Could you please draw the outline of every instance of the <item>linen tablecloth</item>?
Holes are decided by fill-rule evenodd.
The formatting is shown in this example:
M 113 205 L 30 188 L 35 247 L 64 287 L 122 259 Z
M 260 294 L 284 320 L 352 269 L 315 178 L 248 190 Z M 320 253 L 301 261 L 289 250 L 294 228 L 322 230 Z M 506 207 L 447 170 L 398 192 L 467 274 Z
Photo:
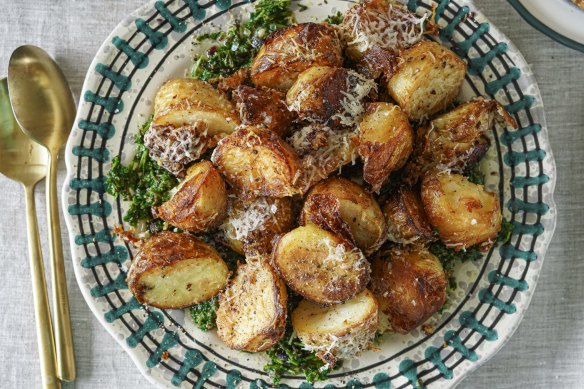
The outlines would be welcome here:
M 584 387 L 584 75 L 584 54 L 564 47 L 530 27 L 504 0 L 475 0 L 477 4 L 492 22 L 516 44 L 531 65 L 541 89 L 546 110 L 549 134 L 557 165 L 558 177 L 555 197 L 558 208 L 558 223 L 554 239 L 547 254 L 538 286 L 529 309 L 515 335 L 498 354 L 462 382 L 461 388 L 545 388 Z M 111 31 L 123 18 L 144 2 L 140 0 L 0 0 L 0 77 L 6 75 L 9 56 L 13 49 L 25 43 L 41 46 L 51 54 L 63 68 L 75 95 L 79 96 L 85 74 L 95 53 Z M 15 183 L 0 176 L 0 388 L 40 388 L 39 365 L 28 267 L 23 190 Z M 63 386 L 67 388 L 148 388 L 152 386 L 139 372 L 131 360 L 91 313 L 80 292 L 74 278 L 66 228 L 62 222 L 62 229 L 77 361 L 77 381 Z M 45 254 L 47 231 L 44 185 L 36 189 L 40 231 Z M 60 162 L 60 188 L 65 175 L 64 162 Z

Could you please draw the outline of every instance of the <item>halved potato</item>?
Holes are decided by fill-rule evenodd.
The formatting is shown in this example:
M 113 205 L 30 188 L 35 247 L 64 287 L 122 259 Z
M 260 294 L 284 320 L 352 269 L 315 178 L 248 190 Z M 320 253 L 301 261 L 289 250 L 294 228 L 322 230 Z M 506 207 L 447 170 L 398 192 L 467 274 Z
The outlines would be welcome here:
M 312 66 L 328 66 L 341 67 L 343 62 L 342 51 L 342 44 L 335 29 L 327 24 L 303 23 L 280 29 L 269 36 L 260 49 L 251 66 L 251 79 L 256 86 L 265 86 L 286 92 L 292 85 L 300 73 Z
M 343 68 L 322 66 L 314 66 L 301 73 L 296 81 L 288 91 L 286 95 L 286 102 L 290 110 L 298 113 L 299 118 L 311 122 L 322 123 L 333 127 L 342 126 L 353 126 L 359 122 L 365 110 L 365 101 L 371 93 L 376 93 L 378 87 L 374 81 L 366 78 L 355 71 Z
M 400 64 L 396 72 L 386 85 L 391 96 L 406 113 L 410 119 L 418 121 L 444 109 L 455 100 L 458 95 L 466 73 L 466 63 L 455 54 L 439 43 L 428 41 L 422 41 L 403 51 L 400 58 Z
M 398 106 L 388 103 L 377 102 L 369 104 L 365 114 L 359 126 L 359 153 L 364 163 L 363 173 L 365 181 L 371 185 L 374 192 L 379 193 L 380 189 L 387 181 L 392 172 L 403 167 L 407 161 L 413 149 L 414 133 L 405 114 Z
M 379 303 L 380 319 L 388 329 L 394 332 L 405 334 L 421 325 L 444 305 L 446 297 L 447 278 L 439 260 L 422 246 L 414 245 L 407 246 L 395 246 L 384 252 L 379 253 L 372 261 L 372 275 L 370 288 Z
M 257 197 L 285 197 L 292 196 L 300 192 L 293 184 L 294 179 L 300 168 L 300 160 L 294 151 L 289 145 L 270 130 L 252 127 L 243 127 L 234 133 L 222 139 L 213 153 L 211 159 L 230 184 L 240 190 L 243 197 L 249 199 Z
M 292 324 L 295 332 L 304 344 L 305 348 L 313 352 L 331 368 L 335 366 L 337 360 L 353 358 L 363 351 L 369 348 L 375 336 L 378 326 L 378 304 L 370 291 L 365 290 L 344 303 L 327 307 L 323 307 L 303 299 L 298 306 L 292 313 Z
M 290 288 L 308 300 L 324 306 L 344 302 L 364 290 L 369 280 L 369 263 L 360 250 L 342 238 L 313 224 L 308 224 L 291 231 L 281 237 L 274 248 L 273 257 L 274 266 Z
M 336 177 L 321 182 L 314 186 L 307 196 L 300 217 L 300 224 L 314 223 L 322 228 L 327 229 L 351 241 L 367 255 L 377 250 L 385 240 L 385 223 L 383 214 L 376 200 L 359 185 L 347 179 Z
M 240 118 L 243 124 L 255 126 L 264 127 L 275 132 L 282 137 L 286 136 L 291 129 L 292 123 L 295 118 L 294 114 L 288 110 L 285 101 L 285 94 L 279 91 L 265 87 L 258 87 L 256 88 L 242 85 L 233 91 L 233 99 L 239 112 Z
M 205 160 L 194 164 L 187 171 L 185 180 L 181 183 L 177 192 L 166 202 L 159 207 L 153 207 L 153 216 L 163 219 L 172 225 L 181 229 L 193 232 L 202 232 L 217 227 L 227 215 L 227 193 L 224 182 L 217 170 L 210 161 Z
M 265 261 L 259 261 L 239 266 L 236 277 L 232 281 L 228 289 L 221 295 L 217 312 L 217 335 L 232 349 L 250 352 L 258 352 L 267 350 L 280 341 L 285 334 L 287 310 L 287 293 L 285 284 L 270 267 Z
M 179 309 L 188 307 L 207 300 L 214 296 L 226 286 L 229 274 L 228 267 L 214 248 L 195 237 L 189 234 L 164 231 L 153 236 L 144 243 L 132 263 L 127 276 L 128 287 L 139 302 L 163 309 Z
M 292 201 L 290 197 L 282 198 L 274 198 L 262 197 L 247 201 L 243 200 L 237 193 L 232 193 L 229 198 L 229 205 L 227 218 L 220 227 L 227 245 L 235 251 L 248 256 L 265 255 L 271 254 L 273 246 L 273 240 L 275 236 L 288 232 L 292 229 L 295 219 Z
M 389 51 L 395 51 L 409 47 L 420 41 L 425 34 L 434 34 L 437 30 L 437 26 L 425 16 L 421 17 L 409 11 L 404 5 L 392 0 L 361 0 L 347 11 L 340 26 L 343 36 L 347 42 L 346 55 L 354 60 L 358 60 L 375 47 Z
M 294 179 L 294 184 L 302 193 L 306 193 L 314 184 L 326 178 L 333 173 L 338 171 L 344 166 L 355 162 L 358 157 L 357 149 L 358 145 L 358 136 L 356 132 L 352 130 L 334 130 L 329 127 L 318 125 L 311 125 L 302 128 L 294 133 L 287 141 L 301 158 L 301 167 Z
M 234 106 L 223 94 L 215 89 L 208 83 L 194 79 L 171 79 L 161 86 L 155 98 L 154 107 L 154 115 L 151 126 L 144 136 L 144 143 L 150 152 L 150 156 L 166 169 L 178 176 L 183 176 L 185 168 L 192 162 L 198 160 L 207 149 L 214 147 L 222 137 L 234 131 L 239 122 Z
M 427 125 L 417 131 L 414 155 L 407 168 L 407 177 L 411 182 L 415 182 L 427 171 L 435 166 L 463 168 L 465 164 L 478 162 L 489 149 L 490 144 L 486 135 L 493 127 L 495 120 L 502 119 L 512 126 L 516 126 L 514 121 L 496 101 L 480 97 L 463 104 L 452 110 L 435 118 Z
M 454 174 L 447 171 L 430 171 L 423 177 L 421 197 L 424 208 L 433 227 L 438 231 L 440 238 L 447 246 L 457 250 L 465 250 L 474 245 L 483 243 L 488 246 L 493 243 L 501 228 L 502 218 L 498 195 L 486 191 L 483 185 L 474 184 L 461 174 Z
M 383 211 L 387 226 L 387 236 L 388 240 L 398 243 L 407 244 L 415 242 L 427 242 L 437 240 L 424 209 L 419 193 L 408 187 L 401 187 L 391 194 L 383 206 Z

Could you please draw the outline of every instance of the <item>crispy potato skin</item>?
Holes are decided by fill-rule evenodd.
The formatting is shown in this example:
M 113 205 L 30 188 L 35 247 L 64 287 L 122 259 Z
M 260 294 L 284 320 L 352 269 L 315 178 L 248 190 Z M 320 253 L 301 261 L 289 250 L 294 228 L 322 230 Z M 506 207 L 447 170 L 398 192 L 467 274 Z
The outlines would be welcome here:
M 324 24 L 307 23 L 286 27 L 273 33 L 266 39 L 251 66 L 251 79 L 256 86 L 265 86 L 285 92 L 292 86 L 300 73 L 312 66 L 326 66 L 341 67 L 343 62 L 341 41 L 332 27 Z
M 397 2 L 389 0 L 361 0 L 348 10 L 340 27 L 344 39 L 348 42 L 345 54 L 353 60 L 358 60 L 365 56 L 373 49 L 377 48 L 384 51 L 395 51 L 406 48 L 418 42 L 424 34 L 433 34 L 437 32 L 437 26 L 430 20 L 426 20 L 425 29 L 421 28 L 421 20 L 416 14 L 412 13 L 404 6 Z M 416 33 L 410 36 L 403 31 L 412 31 Z
M 460 169 L 466 165 L 478 162 L 489 149 L 490 143 L 486 135 L 493 127 L 495 120 L 501 117 L 511 126 L 515 125 L 513 119 L 508 116 L 496 101 L 479 97 L 473 100 L 463 104 L 452 110 L 435 118 L 426 126 L 418 130 L 413 157 L 407 168 L 406 176 L 409 181 L 415 182 L 427 171 L 437 166 Z
M 387 235 L 389 240 L 398 243 L 406 244 L 414 242 L 428 242 L 437 240 L 424 209 L 419 193 L 408 187 L 401 187 L 391 194 L 383 206 L 383 212 L 386 220 L 387 228 Z
M 359 185 L 347 179 L 335 177 L 321 182 L 314 186 L 307 196 L 300 217 L 300 224 L 312 223 L 337 234 L 352 242 L 367 255 L 378 249 L 385 239 L 385 223 L 382 211 L 374 198 Z
M 244 200 L 238 193 L 231 193 L 229 200 L 228 216 L 220 228 L 223 232 L 224 238 L 228 246 L 240 254 L 252 257 L 259 255 L 268 255 L 272 253 L 274 237 L 287 232 L 291 230 L 295 222 L 295 213 L 293 207 L 292 199 L 288 197 L 282 198 L 271 198 L 263 197 L 248 201 Z
M 438 43 L 427 41 L 422 41 L 402 52 L 400 63 L 396 72 L 386 85 L 391 96 L 411 119 L 417 121 L 445 109 L 458 96 L 466 71 L 466 64 L 454 53 Z
M 355 357 L 362 351 L 366 350 L 371 344 L 378 327 L 378 304 L 372 293 L 368 290 L 364 290 L 352 299 L 342 304 L 334 305 L 330 307 L 323 307 L 303 299 L 292 313 L 291 319 L 294 330 L 307 348 L 315 352 L 318 357 L 333 368 L 338 359 L 346 359 Z
M 375 93 L 374 84 L 369 85 L 367 79 L 350 69 L 321 66 L 314 66 L 301 73 L 296 81 L 288 91 L 286 95 L 286 102 L 290 110 L 298 113 L 299 119 L 317 123 L 322 123 L 334 127 L 343 124 L 342 115 L 351 116 L 345 109 L 347 102 L 348 96 L 353 96 L 353 103 L 362 105 L 371 92 Z M 361 86 L 370 87 L 369 91 L 364 92 L 365 96 L 360 96 L 357 89 Z M 344 124 L 347 125 L 348 117 Z
M 164 231 L 153 236 L 144 243 L 134 259 L 128 272 L 127 281 L 129 289 L 139 302 L 163 309 L 176 309 L 185 308 L 209 299 L 218 293 L 227 283 L 229 272 L 226 264 L 214 248 L 193 236 L 189 234 Z M 209 278 L 209 274 L 202 275 L 199 285 L 191 285 L 195 288 L 203 287 L 208 288 L 198 299 L 185 304 L 176 304 L 171 301 L 163 302 L 148 299 L 148 292 L 154 286 L 145 284 L 144 280 L 151 272 L 160 271 L 170 273 L 174 267 L 186 260 L 194 259 L 204 260 L 209 259 L 214 263 L 216 274 L 221 280 Z M 182 287 L 182 285 L 176 285 L 175 288 Z
M 379 304 L 380 312 L 388 316 L 391 330 L 401 334 L 406 334 L 422 324 L 443 306 L 446 298 L 447 278 L 439 260 L 422 246 L 409 245 L 407 246 L 394 246 L 387 251 L 379 254 L 372 261 L 372 276 L 370 287 Z
M 275 268 L 290 288 L 312 302 L 325 306 L 340 303 L 350 299 L 365 289 L 369 279 L 370 268 L 366 258 L 359 250 L 347 241 L 328 231 L 324 230 L 313 224 L 308 224 L 297 228 L 280 237 L 275 246 L 272 258 Z
M 264 127 L 275 132 L 281 137 L 285 137 L 290 132 L 292 124 L 295 118 L 294 114 L 288 110 L 285 101 L 285 94 L 279 91 L 265 87 L 251 87 L 242 85 L 233 91 L 233 99 L 239 112 L 242 123 L 248 125 Z
M 211 160 L 223 175 L 229 184 L 240 190 L 243 197 L 247 199 L 258 197 L 288 197 L 299 193 L 298 189 L 292 184 L 301 164 L 300 160 L 292 148 L 272 131 L 265 129 L 250 127 L 245 127 L 222 139 L 213 153 Z
M 501 229 L 502 217 L 498 195 L 486 191 L 483 186 L 472 183 L 465 177 L 459 174 L 451 174 L 447 172 L 431 171 L 424 176 L 422 183 L 421 199 L 431 224 L 438 232 L 441 240 L 448 246 L 456 250 L 463 250 L 480 243 L 492 243 Z
M 219 308 L 217 312 L 217 335 L 232 349 L 250 352 L 260 352 L 269 349 L 281 340 L 285 333 L 287 310 L 287 293 L 285 284 L 265 261 L 240 265 L 236 276 L 228 288 L 221 296 L 219 300 Z
M 224 182 L 217 170 L 210 161 L 205 160 L 192 165 L 187 171 L 187 176 L 177 192 L 166 202 L 159 207 L 153 207 L 154 216 L 163 219 L 172 225 L 181 229 L 193 232 L 201 232 L 217 227 L 227 215 L 227 193 Z
M 187 78 L 185 79 L 172 79 L 164 83 L 158 91 L 155 98 L 153 124 L 157 126 L 165 126 L 169 125 L 176 126 L 193 125 L 195 120 L 206 122 L 208 131 L 211 136 L 217 135 L 223 136 L 234 131 L 239 122 L 234 105 L 220 92 L 214 88 L 208 83 L 197 79 Z
M 389 177 L 392 172 L 401 168 L 405 165 L 413 149 L 414 134 L 406 115 L 398 106 L 388 103 L 377 102 L 369 104 L 362 121 L 359 126 L 359 153 L 364 163 L 363 173 L 365 181 L 372 185 L 372 191 L 378 193 Z

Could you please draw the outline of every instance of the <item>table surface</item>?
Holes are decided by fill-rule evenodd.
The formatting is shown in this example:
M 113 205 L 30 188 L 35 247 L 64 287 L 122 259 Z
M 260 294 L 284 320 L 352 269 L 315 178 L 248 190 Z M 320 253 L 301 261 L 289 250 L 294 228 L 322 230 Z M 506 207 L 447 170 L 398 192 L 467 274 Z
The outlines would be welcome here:
M 514 388 L 518 386 L 534 388 L 563 387 L 582 387 L 584 383 L 584 269 L 584 182 L 581 169 L 584 159 L 584 54 L 565 48 L 529 26 L 506 2 L 499 0 L 475 0 L 477 4 L 498 28 L 516 44 L 532 67 L 540 87 L 546 109 L 549 133 L 557 164 L 558 177 L 555 195 L 558 211 L 557 229 L 543 266 L 539 283 L 529 309 L 515 335 L 499 353 L 462 382 L 460 388 Z M 0 0 L 3 16 L 0 25 L 0 76 L 5 76 L 10 52 L 23 43 L 39 45 L 49 52 L 63 68 L 75 95 L 79 96 L 84 77 L 94 55 L 103 41 L 122 18 L 142 4 L 142 0 L 42 0 Z M 24 195 L 21 187 L 0 175 L 0 215 L 4 215 L 0 224 L 0 272 L 2 280 L 0 285 L 0 372 L 2 387 L 21 388 L 40 387 L 39 367 L 27 257 Z M 121 348 L 99 323 L 87 306 L 74 279 L 69 246 L 65 243 L 65 251 L 78 373 L 77 381 L 63 386 L 67 388 L 105 388 L 152 387 Z M 37 188 L 37 205 L 44 252 L 48 252 L 46 244 L 47 230 L 44 185 Z M 61 161 L 59 173 L 61 187 L 66 169 Z M 63 241 L 68 242 L 65 225 L 62 221 Z

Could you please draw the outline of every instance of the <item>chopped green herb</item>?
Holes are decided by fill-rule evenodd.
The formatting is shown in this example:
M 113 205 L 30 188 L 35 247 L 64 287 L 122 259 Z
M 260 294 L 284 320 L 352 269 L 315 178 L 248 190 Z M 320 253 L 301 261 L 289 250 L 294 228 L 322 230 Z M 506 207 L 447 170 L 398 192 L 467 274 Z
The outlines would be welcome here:
M 207 331 L 215 328 L 216 324 L 218 304 L 218 297 L 214 297 L 202 303 L 196 305 L 190 308 L 191 316 L 195 325 L 203 331 Z
M 265 38 L 273 32 L 294 22 L 293 14 L 290 8 L 291 0 L 259 0 L 256 5 L 248 20 L 244 22 L 239 22 L 234 25 L 226 32 L 206 34 L 198 37 L 196 41 L 211 40 L 218 40 L 218 45 L 211 47 L 208 52 L 197 57 L 191 71 L 192 76 L 205 81 L 222 76 L 228 76 L 243 67 L 249 65 L 259 50 Z
M 285 374 L 298 375 L 304 375 L 309 383 L 326 380 L 331 369 L 326 367 L 324 362 L 313 353 L 304 349 L 303 343 L 295 334 L 292 327 L 290 319 L 290 314 L 297 305 L 301 298 L 297 295 L 289 290 L 287 328 L 284 338 L 277 344 L 266 352 L 271 361 L 262 368 L 271 375 L 274 386 L 280 385 L 281 376 Z M 339 362 L 335 368 L 340 367 Z
M 327 23 L 333 25 L 337 25 L 341 24 L 344 18 L 344 16 L 339 10 L 336 14 L 330 15 L 324 20 Z
M 300 13 L 301 12 L 308 10 L 309 7 L 303 4 L 299 3 L 297 5 L 299 9 Z
M 143 138 L 151 123 L 150 118 L 140 129 L 135 139 L 136 147 L 136 154 L 128 166 L 122 165 L 118 155 L 112 160 L 112 167 L 106 178 L 107 192 L 116 198 L 131 202 L 123 220 L 135 227 L 141 222 L 149 224 L 160 230 L 162 224 L 161 220 L 154 220 L 151 211 L 151 207 L 160 205 L 170 197 L 169 191 L 179 183 L 176 178 L 150 158 L 148 149 L 145 145 Z
M 471 165 L 467 166 L 465 170 L 464 169 L 464 174 L 468 179 L 470 182 L 481 185 L 484 185 L 485 181 L 485 177 L 483 172 L 480 169 L 480 165 L 478 163 Z
M 497 241 L 501 243 L 502 244 L 508 243 L 510 240 L 515 226 L 511 221 L 507 221 L 507 220 L 503 218 L 501 229 L 498 236 Z

